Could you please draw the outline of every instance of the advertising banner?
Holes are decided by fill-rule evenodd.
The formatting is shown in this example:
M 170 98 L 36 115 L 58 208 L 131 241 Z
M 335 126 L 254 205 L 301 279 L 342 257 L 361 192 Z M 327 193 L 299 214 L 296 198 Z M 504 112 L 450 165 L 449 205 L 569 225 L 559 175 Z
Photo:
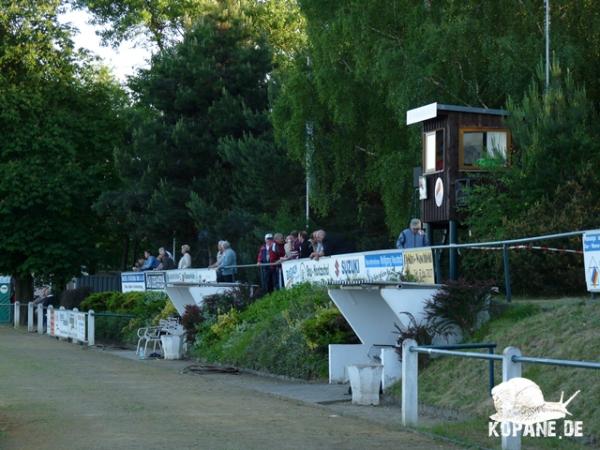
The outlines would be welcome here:
M 583 244 L 584 259 L 585 277 L 588 292 L 600 292 L 600 269 L 599 265 L 600 261 L 600 230 L 595 230 L 590 232 L 585 233 L 582 240 Z
M 164 291 L 166 286 L 166 281 L 165 272 L 159 271 L 155 271 L 157 272 L 151 271 L 153 272 L 145 272 L 145 286 L 146 290 L 160 291 Z
M 70 311 L 64 310 L 58 310 L 54 312 L 56 317 L 55 328 L 55 335 L 58 337 L 68 338 L 71 337 Z
M 414 281 L 419 282 L 433 284 L 435 280 L 433 264 L 433 256 L 430 248 L 420 248 L 414 249 L 404 250 L 404 270 L 408 277 L 414 279 Z
M 411 280 L 427 283 L 434 283 L 434 274 L 432 253 L 430 247 L 411 250 L 388 250 L 347 254 L 321 258 L 317 261 L 308 259 L 292 260 L 284 262 L 282 266 L 285 288 L 304 282 L 316 283 L 365 282 L 399 282 L 402 275 L 411 274 Z
M 74 329 L 72 330 L 73 334 L 73 338 L 80 342 L 86 341 L 86 317 L 85 313 L 79 312 L 75 313 L 73 312 L 72 314 L 74 318 Z
M 216 282 L 217 280 L 217 274 L 215 269 L 209 269 L 206 268 L 202 269 L 195 269 L 175 270 L 165 271 L 167 284 L 196 284 Z
M 139 291 L 143 292 L 146 288 L 145 279 L 145 272 L 125 272 L 121 274 L 121 282 L 122 292 L 132 292 Z

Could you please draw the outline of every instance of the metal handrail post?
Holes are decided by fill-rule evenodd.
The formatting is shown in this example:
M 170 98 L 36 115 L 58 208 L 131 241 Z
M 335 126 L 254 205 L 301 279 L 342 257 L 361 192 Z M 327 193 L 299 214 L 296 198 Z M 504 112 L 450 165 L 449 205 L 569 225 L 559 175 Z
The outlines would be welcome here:
M 494 387 L 495 383 L 495 371 L 494 362 L 491 358 L 488 363 L 489 367 L 489 391 L 491 397 L 491 392 Z M 493 356 L 494 352 L 494 348 L 492 347 L 488 347 L 488 354 Z
M 505 242 L 503 245 L 503 263 L 504 267 L 505 289 L 506 300 L 509 304 L 512 298 L 511 285 L 510 267 L 509 258 L 509 251 L 508 246 Z
M 512 358 L 521 356 L 521 351 L 515 347 L 508 347 L 504 349 L 502 357 L 503 359 L 502 370 L 503 378 L 503 382 L 509 381 L 511 378 L 521 377 L 522 373 L 522 366 L 520 362 L 517 362 Z M 521 435 L 520 431 L 515 430 L 515 425 L 509 421 L 510 432 L 507 437 L 504 432 L 502 435 L 502 450 L 521 450 Z
M 405 426 L 416 426 L 418 423 L 418 352 L 411 351 L 411 347 L 417 347 L 417 342 L 412 339 L 405 339 L 402 343 L 402 398 L 401 403 L 402 424 Z

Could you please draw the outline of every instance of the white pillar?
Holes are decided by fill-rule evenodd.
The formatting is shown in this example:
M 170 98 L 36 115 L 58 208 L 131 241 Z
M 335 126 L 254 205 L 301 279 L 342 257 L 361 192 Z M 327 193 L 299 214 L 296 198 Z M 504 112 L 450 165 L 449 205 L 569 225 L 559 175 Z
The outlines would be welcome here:
M 37 305 L 37 330 L 38 334 L 43 334 L 44 332 L 43 319 L 43 306 L 41 303 Z
M 28 321 L 27 330 L 29 332 L 33 332 L 34 330 L 34 309 L 33 302 L 28 302 L 27 317 Z
M 504 382 L 517 377 L 521 377 L 522 373 L 522 367 L 521 363 L 512 361 L 512 356 L 521 356 L 521 351 L 515 347 L 506 347 L 503 352 L 502 369 L 502 378 Z M 502 436 L 502 450 L 521 450 L 521 436 L 519 431 L 516 436 L 513 436 L 513 430 L 514 424 L 510 423 L 511 432 L 509 437 Z
M 18 328 L 19 327 L 20 319 L 20 303 L 19 301 L 15 301 L 14 306 L 14 328 Z
M 416 426 L 418 422 L 418 353 L 409 351 L 410 347 L 417 346 L 417 341 L 410 339 L 405 339 L 402 343 L 402 404 L 401 406 L 402 422 L 404 426 Z
M 93 310 L 89 310 L 88 312 L 87 323 L 87 336 L 88 346 L 94 346 L 95 344 L 95 314 Z

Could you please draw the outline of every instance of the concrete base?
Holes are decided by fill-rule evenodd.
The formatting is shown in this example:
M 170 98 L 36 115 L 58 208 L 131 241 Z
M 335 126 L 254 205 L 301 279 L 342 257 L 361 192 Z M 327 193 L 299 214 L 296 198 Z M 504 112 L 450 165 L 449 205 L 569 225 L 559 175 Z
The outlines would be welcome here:
M 352 403 L 360 405 L 379 405 L 380 398 L 379 397 L 380 386 L 382 375 L 383 365 L 365 364 L 363 365 L 352 365 L 347 368 L 352 389 Z
M 164 355 L 164 359 L 169 360 L 177 360 L 182 358 L 183 354 L 183 337 L 175 335 L 164 335 L 160 337 Z
M 349 380 L 346 367 L 350 365 L 372 364 L 377 361 L 383 364 L 381 381 L 384 389 L 401 380 L 402 365 L 394 347 L 397 345 L 396 325 L 404 328 L 410 325 L 409 318 L 404 312 L 412 314 L 418 322 L 423 320 L 425 303 L 439 288 L 434 285 L 417 285 L 389 287 L 389 286 L 366 285 L 333 287 L 328 290 L 329 295 L 363 344 L 351 345 L 329 345 L 329 383 L 343 383 Z
M 373 361 L 369 356 L 370 345 L 360 344 L 329 344 L 329 384 L 342 383 L 347 383 L 349 379 L 347 372 L 347 367 L 351 365 L 366 364 L 373 363 Z
M 396 351 L 395 348 L 385 347 L 376 347 L 363 344 L 331 344 L 329 347 L 329 383 L 332 384 L 349 382 L 349 377 L 347 367 L 353 365 L 358 365 L 373 364 L 380 361 L 382 369 L 381 383 L 384 390 L 401 379 L 402 364 Z
M 382 376 L 382 389 L 386 389 L 401 380 L 402 364 L 400 360 L 400 356 L 397 352 L 395 348 L 391 348 L 381 348 L 380 354 L 381 364 L 383 365 Z

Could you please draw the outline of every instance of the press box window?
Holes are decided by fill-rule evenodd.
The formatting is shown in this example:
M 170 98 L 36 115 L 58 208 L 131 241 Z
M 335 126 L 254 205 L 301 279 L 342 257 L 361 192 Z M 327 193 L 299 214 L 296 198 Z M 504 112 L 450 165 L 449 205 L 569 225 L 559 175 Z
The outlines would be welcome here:
M 443 170 L 444 166 L 444 135 L 443 130 L 439 130 L 425 133 L 425 150 L 424 154 L 425 156 L 424 160 L 425 173 L 430 173 Z
M 477 169 L 479 160 L 487 156 L 492 157 L 497 156 L 506 161 L 508 144 L 508 131 L 477 130 L 475 131 L 462 131 L 461 168 L 466 169 Z

